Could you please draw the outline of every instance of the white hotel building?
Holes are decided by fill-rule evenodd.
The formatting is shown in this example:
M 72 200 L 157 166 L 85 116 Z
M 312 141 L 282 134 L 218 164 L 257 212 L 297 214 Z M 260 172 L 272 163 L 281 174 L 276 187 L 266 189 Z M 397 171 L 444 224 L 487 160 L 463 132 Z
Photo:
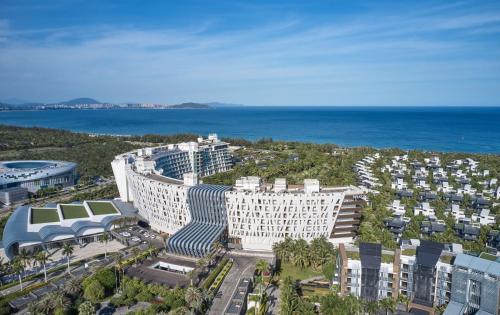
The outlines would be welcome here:
M 126 202 L 133 202 L 140 215 L 147 220 L 153 229 L 170 235 L 168 246 L 172 251 L 191 256 L 202 256 L 209 252 L 214 242 L 220 239 L 231 247 L 252 250 L 271 251 L 273 244 L 289 237 L 310 240 L 322 236 L 335 243 L 347 243 L 352 241 L 358 226 L 364 201 L 364 193 L 356 187 L 321 187 L 318 180 L 306 179 L 303 185 L 287 185 L 286 179 L 276 179 L 274 184 L 263 183 L 259 177 L 246 177 L 236 181 L 235 187 L 198 184 L 198 176 L 202 177 L 230 170 L 232 162 L 227 143 L 219 141 L 216 135 L 210 135 L 208 139 L 199 138 L 197 142 L 191 142 L 152 148 L 142 149 L 117 156 L 112 164 L 121 199 Z

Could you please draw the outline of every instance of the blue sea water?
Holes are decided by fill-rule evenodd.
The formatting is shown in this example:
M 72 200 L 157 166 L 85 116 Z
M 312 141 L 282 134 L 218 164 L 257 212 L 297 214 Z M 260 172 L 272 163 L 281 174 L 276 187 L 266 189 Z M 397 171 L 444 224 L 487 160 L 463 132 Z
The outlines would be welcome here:
M 329 107 L 231 107 L 229 108 L 205 109 L 154 110 L 134 109 L 100 110 L 60 110 L 0 112 L 0 124 L 50 127 L 82 132 L 126 135 L 190 133 L 204 134 L 215 132 L 224 137 L 239 137 L 253 140 L 268 136 L 274 139 L 336 144 L 346 146 L 370 146 L 379 148 L 396 147 L 404 149 L 419 149 L 437 151 L 453 151 L 487 153 L 500 153 L 500 107 Z

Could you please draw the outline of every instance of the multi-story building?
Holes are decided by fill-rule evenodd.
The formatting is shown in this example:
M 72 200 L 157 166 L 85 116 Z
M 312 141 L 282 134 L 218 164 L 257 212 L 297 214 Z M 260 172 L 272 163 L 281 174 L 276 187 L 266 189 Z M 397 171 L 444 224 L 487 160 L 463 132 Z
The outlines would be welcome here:
M 320 187 L 318 180 L 305 180 L 303 185 L 288 186 L 284 191 L 283 187 L 287 186 L 283 179 L 278 180 L 279 189 L 275 189 L 273 185 L 267 185 L 257 180 L 254 185 L 250 185 L 249 178 L 239 180 L 240 185 L 226 192 L 226 204 L 228 220 L 228 230 L 231 243 L 240 248 L 252 250 L 272 250 L 272 245 L 287 238 L 311 240 L 318 237 L 323 236 L 335 243 L 344 242 L 351 242 L 359 225 L 359 221 L 363 204 L 363 192 L 355 187 L 338 187 L 334 188 Z
M 351 294 L 367 301 L 375 301 L 390 297 L 397 296 L 397 284 L 399 265 L 394 263 L 396 257 L 393 252 L 382 251 L 381 244 L 364 243 L 360 243 L 359 248 L 352 247 L 346 248 L 345 244 L 339 244 L 338 256 L 336 262 L 336 266 L 337 273 L 334 282 L 340 285 L 340 294 L 344 295 Z
M 334 281 L 340 288 L 340 295 L 350 294 L 369 301 L 380 300 L 386 298 L 396 298 L 401 294 L 407 296 L 410 300 L 410 308 L 419 309 L 433 314 L 433 307 L 445 304 L 450 300 L 452 267 L 451 262 L 453 256 L 449 253 L 442 253 L 443 244 L 426 241 L 422 241 L 416 249 L 404 250 L 397 249 L 393 251 L 383 250 L 380 244 L 360 243 L 359 248 L 347 246 L 340 244 L 336 262 L 337 270 Z
M 202 256 L 210 250 L 215 241 L 221 240 L 236 248 L 270 251 L 275 243 L 289 237 L 310 240 L 322 236 L 334 243 L 351 242 L 356 234 L 365 200 L 363 191 L 354 186 L 344 187 L 322 187 L 317 179 L 305 179 L 303 185 L 288 185 L 285 179 L 277 179 L 274 185 L 265 183 L 259 177 L 245 177 L 237 180 L 234 187 L 198 184 L 198 175 L 203 176 L 225 171 L 229 169 L 228 144 L 218 141 L 215 135 L 207 140 L 200 139 L 197 143 L 170 145 L 158 148 L 142 149 L 117 156 L 112 164 L 121 200 L 128 202 L 133 202 L 142 217 L 147 220 L 153 229 L 171 235 L 168 246 L 172 250 L 185 255 Z M 189 149 L 198 146 L 198 151 Z
M 491 315 L 500 314 L 500 263 L 498 262 L 463 254 L 458 254 L 453 265 L 453 276 L 451 288 L 451 299 L 443 315 L 466 315 L 470 314 Z

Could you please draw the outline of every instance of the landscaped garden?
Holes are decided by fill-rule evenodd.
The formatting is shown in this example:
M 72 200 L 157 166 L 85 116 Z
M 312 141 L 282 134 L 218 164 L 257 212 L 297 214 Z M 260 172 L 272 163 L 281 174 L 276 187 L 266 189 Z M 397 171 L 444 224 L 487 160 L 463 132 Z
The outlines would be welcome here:
M 31 216 L 30 220 L 31 224 L 35 224 L 50 223 L 58 222 L 60 221 L 59 216 L 57 212 L 57 209 L 53 208 L 31 208 Z
M 88 204 L 91 210 L 94 215 L 101 215 L 114 214 L 118 213 L 117 209 L 115 207 L 111 202 L 103 201 L 89 201 Z
M 285 262 L 287 263 L 281 263 L 280 270 L 279 274 L 281 279 L 285 279 L 286 277 L 290 277 L 295 280 L 302 280 L 318 276 L 322 276 L 322 274 L 321 270 L 314 270 L 310 267 L 302 267 L 296 266 L 289 262 Z
M 84 206 L 82 205 L 76 205 L 70 204 L 72 205 L 60 205 L 62 214 L 64 219 L 72 219 L 85 218 L 89 216 Z

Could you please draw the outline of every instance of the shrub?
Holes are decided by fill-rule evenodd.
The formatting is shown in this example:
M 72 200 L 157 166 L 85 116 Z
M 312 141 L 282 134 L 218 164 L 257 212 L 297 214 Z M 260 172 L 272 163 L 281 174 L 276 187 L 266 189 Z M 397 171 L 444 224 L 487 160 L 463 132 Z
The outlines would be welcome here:
M 203 284 L 203 288 L 208 290 L 217 277 L 229 260 L 226 256 L 210 274 L 206 279 Z
M 107 294 L 108 294 L 112 293 L 115 288 L 116 284 L 116 278 L 114 272 L 109 268 L 98 270 L 94 276 L 95 279 L 99 281 L 100 284 L 104 287 Z
M 97 279 L 92 279 L 84 288 L 84 298 L 94 303 L 98 302 L 105 297 L 105 289 L 100 283 Z
M 78 315 L 91 315 L 95 313 L 95 309 L 93 304 L 89 301 L 84 301 L 78 308 Z

